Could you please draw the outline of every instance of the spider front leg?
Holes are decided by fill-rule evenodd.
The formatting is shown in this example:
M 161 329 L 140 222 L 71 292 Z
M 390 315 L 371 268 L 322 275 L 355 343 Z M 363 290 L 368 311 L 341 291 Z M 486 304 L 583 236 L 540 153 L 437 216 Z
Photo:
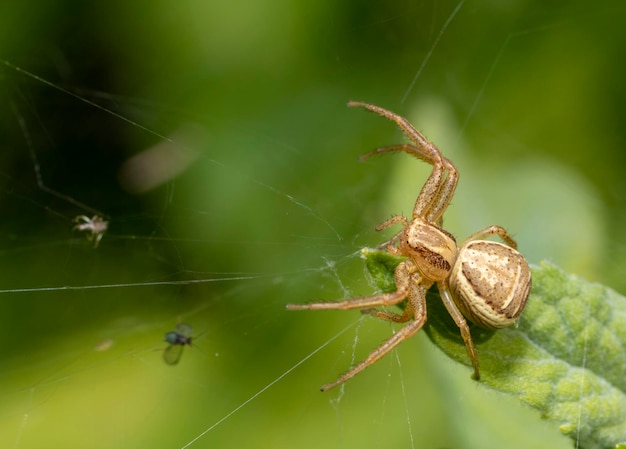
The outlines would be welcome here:
M 414 318 L 412 322 L 401 328 L 372 352 L 370 353 L 368 357 L 353 367 L 335 381 L 321 387 L 321 391 L 326 391 L 339 385 L 345 382 L 379 360 L 384 356 L 390 352 L 403 341 L 417 333 L 423 326 L 426 321 L 426 302 L 425 297 L 428 286 L 421 284 L 411 284 L 408 296 L 408 303 L 403 315 L 395 315 L 395 317 L 404 317 L 406 313 L 407 321 L 411 316 Z M 375 314 L 365 310 L 364 312 L 386 319 L 394 315 L 390 314 L 384 314 L 380 312 Z M 396 321 L 396 318 L 391 318 L 390 321 Z
M 415 311 L 409 300 L 409 304 L 404 309 L 402 314 L 371 308 L 361 310 L 362 314 L 370 315 L 382 320 L 398 323 L 403 323 L 411 320 L 415 315 Z M 431 282 L 424 283 L 422 276 L 416 271 L 412 276 L 410 289 L 414 289 L 418 286 L 422 285 L 426 291 L 430 288 Z M 413 290 L 410 290 L 408 296 L 411 297 Z
M 338 309 L 345 310 L 394 305 L 399 303 L 405 299 L 409 293 L 409 284 L 414 268 L 413 264 L 409 260 L 399 263 L 394 273 L 394 278 L 397 288 L 395 292 L 382 294 L 371 296 L 355 298 L 343 301 L 333 302 L 323 302 L 307 304 L 286 304 L 287 310 L 334 310 Z
M 411 312 L 407 307 L 402 314 L 379 310 L 372 308 L 360 310 L 362 314 L 370 315 L 382 320 L 387 321 L 398 323 L 403 323 L 408 321 L 413 317 Z
M 375 230 L 380 231 L 392 226 L 397 223 L 402 223 L 403 227 L 404 228 L 408 227 L 409 223 L 407 218 L 403 216 L 399 215 L 395 215 L 376 226 Z
M 392 226 L 397 223 L 402 223 L 403 228 L 390 239 L 376 246 L 380 249 L 384 248 L 390 253 L 396 255 L 398 254 L 398 250 L 394 245 L 402 236 L 404 231 L 409 225 L 408 220 L 406 217 L 399 215 L 395 215 L 376 226 L 375 230 L 380 231 Z
M 414 316 L 415 320 L 400 330 L 370 354 L 367 359 L 357 365 L 334 382 L 323 386 L 321 390 L 325 391 L 344 382 L 363 370 L 389 352 L 402 341 L 420 330 L 425 321 L 425 293 L 429 285 L 420 285 L 421 278 L 417 272 L 417 266 L 409 259 L 400 263 L 395 269 L 394 276 L 397 290 L 392 293 L 387 293 L 366 297 L 356 298 L 344 301 L 306 304 L 288 304 L 286 309 L 295 310 L 353 309 L 395 305 L 408 298 L 407 308 L 403 314 L 409 319 Z M 385 316 L 384 312 L 380 312 L 379 317 Z M 369 314 L 378 315 L 368 311 Z M 417 280 L 413 277 L 417 275 Z

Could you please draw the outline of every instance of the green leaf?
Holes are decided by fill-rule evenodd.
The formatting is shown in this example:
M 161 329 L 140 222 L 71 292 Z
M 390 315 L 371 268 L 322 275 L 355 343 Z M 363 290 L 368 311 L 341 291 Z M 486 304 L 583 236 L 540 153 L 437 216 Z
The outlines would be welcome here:
M 626 299 L 611 289 L 566 273 L 553 265 L 544 262 L 538 267 L 532 267 L 533 287 L 525 310 L 516 326 L 496 331 L 469 325 L 478 351 L 482 384 L 498 391 L 516 396 L 520 401 L 539 410 L 543 418 L 556 424 L 562 433 L 577 441 L 580 449 L 614 449 L 626 447 Z M 471 364 L 457 327 L 445 309 L 435 288 L 428 292 L 428 319 L 424 329 L 432 341 L 451 358 L 467 366 Z M 361 252 L 374 281 L 382 291 L 394 291 L 393 270 L 402 259 L 382 251 L 365 249 Z

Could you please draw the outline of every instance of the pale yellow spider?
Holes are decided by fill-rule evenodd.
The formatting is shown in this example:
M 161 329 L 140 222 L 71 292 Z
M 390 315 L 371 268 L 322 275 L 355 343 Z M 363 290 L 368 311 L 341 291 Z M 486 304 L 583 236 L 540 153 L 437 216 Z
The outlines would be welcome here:
M 348 106 L 365 108 L 395 122 L 413 143 L 379 148 L 362 156 L 361 160 L 376 154 L 400 151 L 405 152 L 432 165 L 433 169 L 417 197 L 411 220 L 397 214 L 376 227 L 379 231 L 398 223 L 402 224 L 402 230 L 382 245 L 391 254 L 408 257 L 395 268 L 394 276 L 397 291 L 341 301 L 286 305 L 289 310 L 355 309 L 383 320 L 401 323 L 410 321 L 372 352 L 369 356 L 333 382 L 322 386 L 324 392 L 350 379 L 388 353 L 404 340 L 418 332 L 426 321 L 426 292 L 436 282 L 442 300 L 447 310 L 459 328 L 474 369 L 474 378 L 478 380 L 480 376 L 477 353 L 465 318 L 484 328 L 495 329 L 506 327 L 515 322 L 524 309 L 531 286 L 531 273 L 527 262 L 516 249 L 517 244 L 505 229 L 499 226 L 490 226 L 473 234 L 458 246 L 453 235 L 442 228 L 442 216 L 450 202 L 458 182 L 458 173 L 454 165 L 440 154 L 439 150 L 404 118 L 377 106 L 351 101 Z M 372 307 L 397 305 L 404 300 L 408 301 L 402 314 L 373 309 Z M 506 244 L 481 239 L 494 235 L 499 236 Z
M 104 234 L 108 228 L 109 222 L 99 215 L 95 215 L 91 218 L 85 215 L 81 215 L 74 218 L 72 222 L 76 223 L 73 229 L 80 231 L 86 231 L 88 240 L 94 242 L 94 248 L 98 248 L 97 247 Z

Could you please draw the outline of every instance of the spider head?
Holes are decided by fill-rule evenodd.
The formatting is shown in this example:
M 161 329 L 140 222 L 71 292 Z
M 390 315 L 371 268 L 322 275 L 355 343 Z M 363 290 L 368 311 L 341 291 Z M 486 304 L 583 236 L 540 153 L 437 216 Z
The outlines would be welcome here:
M 455 261 L 457 254 L 457 248 L 456 241 L 450 233 L 417 216 L 404 231 L 404 238 L 399 245 L 399 249 L 402 254 L 411 258 L 425 277 L 433 281 L 440 281 L 448 278 Z

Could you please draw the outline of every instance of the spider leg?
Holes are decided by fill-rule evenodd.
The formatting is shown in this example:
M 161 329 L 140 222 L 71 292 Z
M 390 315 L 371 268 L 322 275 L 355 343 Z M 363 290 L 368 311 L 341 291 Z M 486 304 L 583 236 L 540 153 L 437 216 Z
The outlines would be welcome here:
M 389 240 L 378 245 L 377 244 L 377 249 L 384 249 L 389 253 L 393 255 L 403 256 L 402 255 L 402 253 L 396 248 L 395 244 L 401 237 L 403 233 L 404 232 L 399 232 L 399 233 L 395 235 Z
M 398 215 L 394 215 L 389 219 L 383 222 L 376 226 L 375 230 L 380 231 L 385 229 L 399 222 L 402 223 L 403 229 L 401 230 L 388 240 L 382 243 L 377 246 L 379 249 L 384 248 L 390 253 L 395 255 L 399 254 L 397 250 L 394 245 L 402 236 L 405 228 L 409 226 L 408 220 L 403 216 Z
M 451 293 L 446 281 L 442 281 L 437 283 L 441 298 L 447 310 L 459 328 L 463 340 L 474 369 L 474 379 L 479 381 L 480 377 L 478 359 L 477 353 L 475 348 L 467 322 L 455 304 Z
M 373 155 L 389 152 L 402 151 L 414 156 L 434 166 L 431 173 L 420 191 L 415 203 L 413 211 L 413 217 L 426 215 L 432 207 L 435 199 L 441 196 L 439 192 L 444 184 L 444 176 L 445 172 L 443 159 L 438 150 L 431 144 L 431 148 L 426 148 L 409 144 L 398 144 L 379 148 L 363 155 L 360 159 L 363 160 Z
M 406 217 L 399 215 L 395 215 L 376 226 L 375 230 L 380 231 L 385 229 L 399 222 L 403 224 L 403 228 L 408 226 L 408 221 Z
M 94 248 L 97 248 L 104 234 L 102 233 L 99 233 L 92 235 L 92 239 L 94 240 Z
M 362 309 L 360 313 L 370 315 L 385 321 L 400 323 L 406 322 L 410 320 L 412 316 L 412 312 L 407 307 L 402 314 L 378 310 L 373 308 Z
M 361 310 L 362 314 L 370 315 L 385 321 L 389 321 L 399 323 L 403 323 L 409 321 L 415 314 L 415 310 L 410 304 L 410 298 L 409 303 L 404 309 L 402 314 L 395 313 L 371 308 Z M 414 289 L 421 285 L 426 291 L 427 291 L 433 283 L 428 281 L 424 282 L 424 278 L 418 273 L 414 273 L 412 280 L 412 288 L 409 292 L 409 297 L 415 294 Z
M 437 147 L 427 139 L 404 118 L 383 108 L 369 104 L 350 101 L 347 106 L 365 108 L 395 122 L 415 145 L 406 144 L 389 146 L 377 149 L 362 156 L 361 160 L 376 154 L 394 151 L 404 151 L 434 166 L 431 174 L 422 188 L 414 206 L 413 217 L 421 216 L 432 222 L 437 222 L 449 204 L 454 192 L 458 179 L 458 174 L 454 165 L 447 159 L 443 157 Z M 449 173 L 443 181 L 445 171 Z
M 377 106 L 360 102 L 350 101 L 348 107 L 362 107 L 395 122 L 405 134 L 415 145 L 397 145 L 380 148 L 362 156 L 361 160 L 376 154 L 393 151 L 404 151 L 432 165 L 434 169 L 421 190 L 414 207 L 413 217 L 419 216 L 434 217 L 431 221 L 436 221 L 448 204 L 456 186 L 457 175 L 456 170 L 450 161 L 442 157 L 437 147 L 404 118 L 392 112 Z M 442 180 L 446 168 L 450 174 L 444 184 Z M 427 213 L 432 209 L 433 213 Z
M 333 302 L 324 302 L 305 304 L 286 304 L 287 310 L 333 310 L 337 309 L 346 310 L 371 307 L 395 305 L 404 300 L 409 293 L 409 285 L 411 277 L 415 269 L 414 265 L 409 259 L 400 263 L 396 268 L 394 274 L 394 278 L 397 289 L 394 293 L 385 293 L 377 295 L 355 298 L 343 301 Z
M 386 149 L 382 149 L 376 150 L 371 153 L 390 151 L 406 151 L 421 159 L 434 165 L 441 165 L 441 155 L 436 146 L 427 139 L 410 123 L 405 118 L 383 108 L 370 104 L 359 102 L 352 101 L 348 102 L 348 107 L 362 107 L 378 114 L 396 123 L 405 134 L 417 147 L 408 145 L 409 149 L 402 149 L 403 145 L 396 145 L 396 150 Z M 430 162 L 432 160 L 437 162 Z M 365 157 L 369 157 L 367 154 Z
M 509 246 L 514 249 L 517 249 L 517 244 L 510 234 L 505 229 L 501 227 L 496 225 L 492 225 L 469 236 L 463 243 L 464 244 L 467 242 L 475 240 L 481 240 L 485 238 L 493 235 L 497 235 Z
M 334 310 L 338 309 L 343 310 L 357 309 L 369 307 L 385 306 L 394 305 L 402 301 L 406 296 L 407 292 L 399 289 L 396 292 L 364 297 L 355 298 L 343 301 L 333 302 L 323 302 L 304 304 L 287 304 L 286 307 L 289 310 Z
M 405 309 L 405 313 L 413 316 L 414 320 L 400 329 L 376 349 L 370 353 L 368 357 L 353 367 L 333 382 L 325 385 L 321 387 L 321 391 L 326 391 L 339 385 L 345 382 L 376 362 L 391 351 L 403 341 L 417 333 L 422 327 L 426 321 L 426 307 L 425 296 L 427 289 L 425 285 L 419 284 L 413 284 L 409 294 L 407 309 Z
M 82 222 L 84 223 L 88 223 L 92 221 L 90 218 L 85 215 L 79 215 L 73 219 L 73 222 L 78 223 Z
M 442 158 L 444 164 L 448 174 L 444 182 L 440 186 L 435 197 L 431 198 L 430 209 L 426 215 L 426 219 L 431 222 L 436 222 L 441 227 L 443 213 L 450 203 L 458 182 L 458 172 L 455 166 L 446 158 Z

